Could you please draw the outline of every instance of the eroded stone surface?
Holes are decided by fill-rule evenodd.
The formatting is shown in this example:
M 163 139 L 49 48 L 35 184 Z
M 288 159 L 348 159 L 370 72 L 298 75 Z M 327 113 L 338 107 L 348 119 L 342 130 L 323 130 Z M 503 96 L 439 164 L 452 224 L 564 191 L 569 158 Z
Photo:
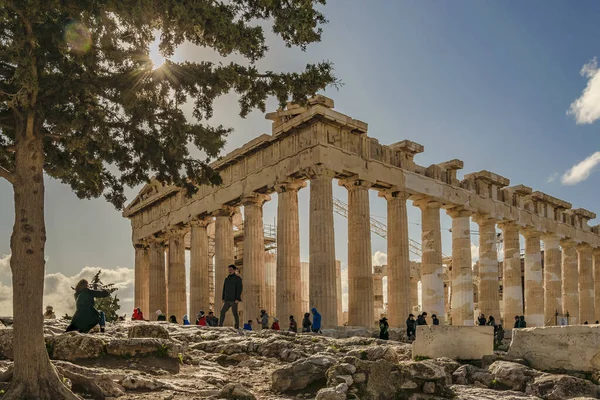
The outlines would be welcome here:
M 412 354 L 413 358 L 418 357 L 427 357 L 431 358 L 444 357 L 466 360 L 473 359 L 480 359 L 484 356 L 493 354 L 493 344 L 494 338 L 493 327 L 489 326 L 477 326 L 473 327 L 463 326 L 443 326 L 417 326 L 417 332 L 416 339 L 413 343 Z

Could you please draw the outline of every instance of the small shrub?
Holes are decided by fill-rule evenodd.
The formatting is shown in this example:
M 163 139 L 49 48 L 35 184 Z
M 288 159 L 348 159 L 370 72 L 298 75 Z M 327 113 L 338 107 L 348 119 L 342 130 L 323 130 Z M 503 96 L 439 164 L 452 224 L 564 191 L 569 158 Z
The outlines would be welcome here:
M 368 356 L 367 352 L 366 351 L 362 351 L 360 354 L 361 361 L 362 360 L 367 360 Z
M 418 355 L 414 357 L 414 360 L 417 361 L 421 361 L 431 359 L 431 358 L 427 356 Z
M 157 347 L 156 356 L 162 358 L 164 358 L 168 356 L 168 347 L 164 344 L 162 344 Z
M 178 357 L 177 355 L 179 362 L 179 363 L 183 365 L 184 363 L 183 357 L 182 353 L 178 353 Z

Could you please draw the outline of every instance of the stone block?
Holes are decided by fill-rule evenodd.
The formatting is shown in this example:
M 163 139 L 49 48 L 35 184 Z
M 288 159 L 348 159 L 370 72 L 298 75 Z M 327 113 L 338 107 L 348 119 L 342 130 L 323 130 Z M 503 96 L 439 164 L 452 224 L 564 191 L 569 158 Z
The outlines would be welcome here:
M 511 344 L 508 353 L 509 357 L 525 359 L 533 367 L 539 370 L 550 371 L 594 371 L 600 369 L 600 325 L 576 325 L 572 326 L 562 326 L 527 328 L 514 330 Z
M 468 360 L 480 359 L 484 356 L 493 354 L 493 346 L 494 336 L 493 327 L 489 326 L 417 326 L 416 340 L 412 344 L 412 358 L 423 357 L 436 358 L 445 357 L 453 359 Z

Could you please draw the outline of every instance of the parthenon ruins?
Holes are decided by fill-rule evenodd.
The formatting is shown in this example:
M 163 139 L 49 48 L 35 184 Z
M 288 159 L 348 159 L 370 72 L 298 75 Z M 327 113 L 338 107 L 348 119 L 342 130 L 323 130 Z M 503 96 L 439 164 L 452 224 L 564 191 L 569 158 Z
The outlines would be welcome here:
M 411 283 L 407 210 L 407 199 L 421 210 L 422 254 L 420 272 L 422 309 L 453 325 L 474 325 L 473 265 L 471 255 L 470 218 L 479 225 L 478 309 L 486 315 L 500 315 L 500 309 L 509 321 L 516 315 L 525 315 L 529 327 L 553 324 L 555 313 L 569 314 L 571 324 L 600 320 L 600 228 L 587 225 L 596 214 L 522 185 L 510 186 L 508 179 L 488 171 L 469 173 L 459 182 L 457 174 L 464 162 L 455 159 L 426 167 L 415 164 L 414 156 L 424 151 L 424 147 L 407 139 L 387 146 L 367 135 L 367 124 L 336 111 L 332 99 L 317 95 L 305 107 L 293 105 L 265 116 L 273 122 L 271 135 L 263 134 L 211 164 L 222 176 L 222 186 L 203 186 L 190 198 L 181 189 L 154 181 L 145 186 L 123 214 L 131 220 L 135 250 L 135 302 L 153 317 L 157 309 L 179 316 L 187 313 L 185 250 L 190 249 L 190 310 L 194 313 L 211 305 L 220 309 L 221 287 L 228 266 L 239 258 L 244 286 L 242 314 L 253 316 L 262 308 L 276 309 L 279 316 L 302 316 L 308 305 L 321 311 L 325 328 L 340 325 L 341 297 L 334 242 L 333 179 L 348 190 L 348 326 L 372 326 L 376 319 L 370 224 L 369 190 L 376 190 L 387 202 L 387 316 L 391 326 L 401 327 L 415 305 L 414 287 Z M 299 232 L 298 191 L 305 187 L 310 180 L 308 299 L 302 295 Z M 441 208 L 452 218 L 451 300 L 445 301 L 440 219 Z M 277 221 L 272 238 L 265 234 L 262 207 L 277 192 Z M 502 269 L 499 275 L 496 227 L 501 229 L 504 243 Z M 521 275 L 520 234 L 525 237 L 524 290 Z M 264 253 L 271 242 L 276 242 L 276 260 L 268 262 L 274 253 Z M 497 290 L 502 284 L 502 300 Z M 243 206 L 243 221 L 238 207 Z

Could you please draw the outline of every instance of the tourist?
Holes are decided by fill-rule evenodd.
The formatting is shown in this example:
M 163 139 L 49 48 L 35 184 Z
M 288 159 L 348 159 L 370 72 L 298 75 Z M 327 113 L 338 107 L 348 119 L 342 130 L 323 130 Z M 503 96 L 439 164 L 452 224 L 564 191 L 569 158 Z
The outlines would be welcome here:
M 302 332 L 311 332 L 312 324 L 310 320 L 310 315 L 309 313 L 305 313 L 302 322 Z
M 312 327 L 312 332 L 315 333 L 321 333 L 321 319 L 322 319 L 321 315 L 314 306 L 311 310 L 313 316 Z
M 135 308 L 132 315 L 132 320 L 138 320 L 143 321 L 144 319 L 143 314 L 140 308 Z
M 196 321 L 196 325 L 203 326 L 207 326 L 208 320 L 207 322 L 207 318 L 204 312 L 204 311 L 201 310 L 197 315 Z
M 270 326 L 269 323 L 269 316 L 265 309 L 261 309 L 260 311 L 260 315 L 257 319 L 257 322 L 261 325 L 261 329 L 266 330 L 267 328 L 268 330 Z
M 188 320 L 188 316 L 189 315 L 185 314 L 182 319 L 183 319 L 183 325 L 190 325 L 189 318 Z
M 479 318 L 478 319 L 478 325 L 481 326 L 485 326 L 487 322 L 486 318 L 484 314 L 480 314 Z
M 172 323 L 178 324 L 176 323 L 178 323 L 175 315 L 171 315 L 169 318 L 169 322 Z
M 426 312 L 422 312 L 424 313 L 418 315 L 417 320 L 416 322 L 418 326 L 425 325 L 427 325 L 426 318 L 427 314 Z
M 439 325 L 439 319 L 438 319 L 436 314 L 432 314 L 432 325 Z
M 94 298 L 102 298 L 110 296 L 110 292 L 104 290 L 98 291 L 89 289 L 87 280 L 83 279 L 77 283 L 75 290 L 76 310 L 69 325 L 66 330 L 67 332 L 72 331 L 77 331 L 81 333 L 86 333 L 88 332 L 97 325 L 100 325 L 100 331 L 105 332 L 105 316 L 104 312 L 96 310 L 94 306 Z
M 166 315 L 162 313 L 162 311 L 161 310 L 157 310 L 155 313 L 157 316 L 157 321 L 166 321 Z
M 214 315 L 214 312 L 210 311 L 209 310 L 208 316 L 206 320 L 208 326 L 218 326 L 218 317 L 217 319 Z
M 274 330 L 279 331 L 280 329 L 279 320 L 276 318 L 275 317 L 271 326 L 271 329 Z
M 503 341 L 505 334 L 502 324 L 498 324 L 497 327 L 497 329 L 495 331 L 495 340 L 497 344 L 497 345 L 501 345 Z
M 520 317 L 519 316 L 515 316 L 515 320 L 513 328 L 519 328 L 520 321 Z
M 522 328 L 526 328 L 527 324 L 526 323 L 525 318 L 524 316 L 520 316 L 519 319 L 519 326 L 517 327 Z
M 389 325 L 386 317 L 384 317 L 379 320 L 380 333 L 379 338 L 383 340 L 389 340 Z
M 43 314 L 44 319 L 56 319 L 56 316 L 53 310 L 53 307 L 51 306 L 47 306 L 44 315 Z
M 488 326 L 492 326 L 494 327 L 494 331 L 495 333 L 497 329 L 497 325 L 493 316 L 489 316 L 488 321 L 486 325 Z
M 297 333 L 298 331 L 298 327 L 293 315 L 292 314 L 289 318 L 289 331 Z
M 225 278 L 223 286 L 222 297 L 223 305 L 220 314 L 219 326 L 223 326 L 226 312 L 231 308 L 234 317 L 235 329 L 239 329 L 239 320 L 238 305 L 242 300 L 241 298 L 243 289 L 242 278 L 236 274 L 237 268 L 234 264 L 228 266 L 228 276 Z
M 598 319 L 595 323 L 595 324 L 599 324 L 599 323 Z
M 407 333 L 407 338 L 410 340 L 416 336 L 416 331 L 417 321 L 414 319 L 414 315 L 411 313 L 409 316 L 406 321 Z
M 247 323 L 244 324 L 243 329 L 245 330 L 252 331 L 253 329 L 252 330 L 252 325 L 253 321 L 252 320 L 248 320 Z
M 586 321 L 585 320 L 584 325 L 588 325 L 588 321 Z

